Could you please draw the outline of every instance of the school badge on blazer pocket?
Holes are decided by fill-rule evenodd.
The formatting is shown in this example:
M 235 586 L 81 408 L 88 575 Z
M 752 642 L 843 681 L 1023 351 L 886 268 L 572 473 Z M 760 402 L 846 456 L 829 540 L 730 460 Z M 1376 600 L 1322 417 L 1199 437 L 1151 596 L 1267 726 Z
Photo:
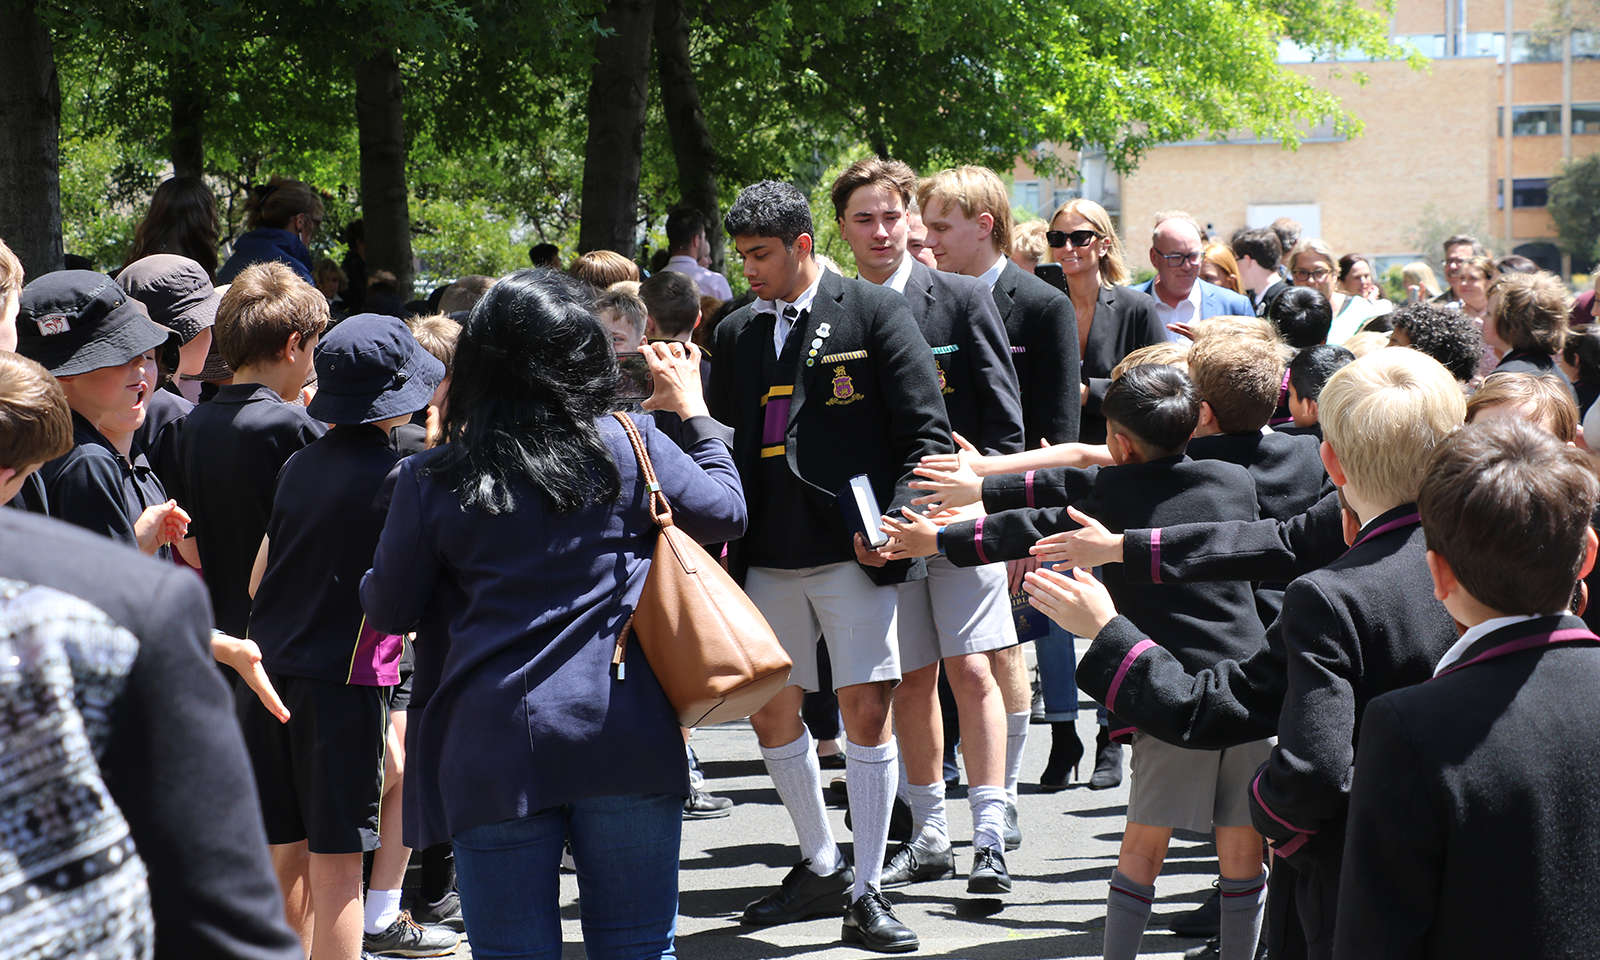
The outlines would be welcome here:
M 842 406 L 851 404 L 862 398 L 856 390 L 852 379 L 843 365 L 835 366 L 832 382 L 832 397 L 826 401 L 826 405 L 835 406 Z
M 959 351 L 959 345 L 938 346 L 931 349 L 934 357 L 939 389 L 941 394 L 948 395 L 955 392 L 954 387 L 949 385 L 947 374 L 939 358 Z

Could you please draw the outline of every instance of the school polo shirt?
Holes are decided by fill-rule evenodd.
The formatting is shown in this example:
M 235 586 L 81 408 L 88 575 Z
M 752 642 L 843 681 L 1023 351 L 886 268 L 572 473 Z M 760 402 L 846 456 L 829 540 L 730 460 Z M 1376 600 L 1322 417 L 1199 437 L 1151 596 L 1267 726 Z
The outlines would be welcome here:
M 133 452 L 144 455 L 160 480 L 169 497 L 177 499 L 181 506 L 185 501 L 179 455 L 179 438 L 183 422 L 196 405 L 177 393 L 164 387 L 153 391 L 148 395 L 146 420 L 133 436 Z
M 272 389 L 260 384 L 223 385 L 210 401 L 199 404 L 186 418 L 180 440 L 182 472 L 185 498 L 182 504 L 191 517 L 191 532 L 195 537 L 218 628 L 232 636 L 244 637 L 250 614 L 249 575 L 272 510 L 278 472 L 292 455 L 322 435 L 327 428 L 312 419 L 301 405 L 285 402 Z
M 266 531 L 270 541 L 268 565 L 251 609 L 249 637 L 261 647 L 264 666 L 272 673 L 367 686 L 387 686 L 396 683 L 402 637 L 382 635 L 366 626 L 359 595 L 360 580 L 370 566 L 388 512 L 384 481 L 402 457 L 378 426 L 335 426 L 327 434 L 292 456 L 279 473 L 273 511 Z
M 143 456 L 136 453 L 132 462 L 122 456 L 91 423 L 74 411 L 72 415 L 74 447 L 65 454 L 40 468 L 50 515 L 138 548 L 134 522 L 145 509 L 168 500 L 162 485 Z M 167 560 L 170 550 L 163 546 L 156 555 Z

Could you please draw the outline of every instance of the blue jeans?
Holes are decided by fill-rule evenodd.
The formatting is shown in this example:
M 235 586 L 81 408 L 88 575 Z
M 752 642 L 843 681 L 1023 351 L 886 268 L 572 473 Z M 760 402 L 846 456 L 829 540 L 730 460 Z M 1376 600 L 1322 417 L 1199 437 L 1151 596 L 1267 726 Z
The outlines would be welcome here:
M 559 894 L 559 864 L 565 839 L 570 835 L 577 874 L 585 955 L 591 960 L 634 960 L 675 956 L 674 940 L 678 901 L 678 874 L 683 798 L 666 794 L 591 797 L 522 818 L 470 828 L 453 836 L 459 890 L 474 957 L 558 960 L 562 953 Z
M 1051 621 L 1046 636 L 1034 641 L 1045 708 L 1045 719 L 1050 722 L 1069 722 L 1075 720 L 1079 709 L 1079 699 L 1075 676 L 1075 636 Z

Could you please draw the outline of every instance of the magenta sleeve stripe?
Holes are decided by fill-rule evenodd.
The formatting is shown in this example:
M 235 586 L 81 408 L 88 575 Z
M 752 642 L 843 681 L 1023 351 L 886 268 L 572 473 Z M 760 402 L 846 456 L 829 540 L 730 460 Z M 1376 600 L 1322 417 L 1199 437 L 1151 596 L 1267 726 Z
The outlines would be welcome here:
M 1151 562 L 1150 566 L 1151 582 L 1157 584 L 1161 583 L 1160 568 L 1160 528 L 1152 528 L 1150 535 Z
M 1108 711 L 1114 712 L 1116 700 L 1122 684 L 1133 663 L 1145 652 L 1155 646 L 1154 641 L 1145 638 L 1133 646 L 1125 656 L 1115 673 L 1108 688 L 1105 706 Z
M 1034 487 L 1035 471 L 1029 470 L 1024 474 L 1025 494 L 1026 507 L 1035 508 L 1034 491 Z
M 1262 797 L 1259 787 L 1262 772 L 1258 772 L 1251 784 L 1251 792 L 1260 808 L 1272 819 L 1288 829 L 1297 833 L 1308 835 L 1318 831 L 1300 828 L 1292 824 L 1278 815 L 1267 805 Z
M 1287 843 L 1280 846 L 1274 846 L 1272 849 L 1277 856 L 1285 858 L 1290 857 L 1308 842 L 1310 834 L 1301 832 Z
M 976 520 L 974 528 L 974 547 L 978 560 L 983 564 L 987 564 L 989 561 L 983 546 L 983 529 L 985 517 L 981 517 Z

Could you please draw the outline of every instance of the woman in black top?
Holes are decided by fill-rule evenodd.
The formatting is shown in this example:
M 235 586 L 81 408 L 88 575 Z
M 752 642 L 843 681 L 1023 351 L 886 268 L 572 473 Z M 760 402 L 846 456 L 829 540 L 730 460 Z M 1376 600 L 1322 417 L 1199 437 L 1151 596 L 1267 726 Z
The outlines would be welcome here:
M 1517 372 L 1560 377 L 1576 404 L 1577 396 L 1567 375 L 1555 361 L 1555 356 L 1562 352 L 1568 332 L 1569 296 L 1564 283 L 1553 274 L 1504 274 L 1492 285 L 1488 301 L 1488 315 L 1483 327 L 1485 343 L 1501 357 L 1493 372 Z

